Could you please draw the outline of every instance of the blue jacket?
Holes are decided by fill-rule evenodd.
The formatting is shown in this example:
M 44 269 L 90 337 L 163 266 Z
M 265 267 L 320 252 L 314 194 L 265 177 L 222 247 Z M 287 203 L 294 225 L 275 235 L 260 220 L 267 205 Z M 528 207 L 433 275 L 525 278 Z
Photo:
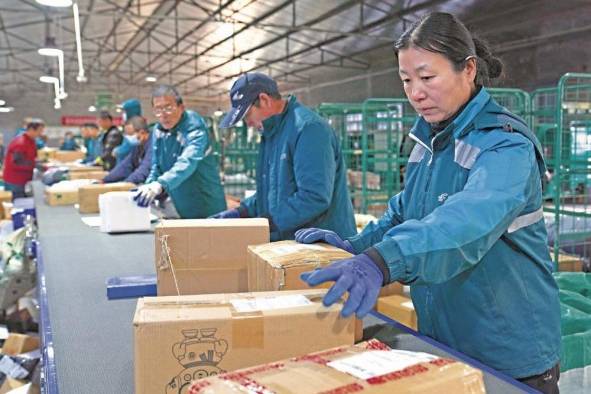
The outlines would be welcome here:
M 79 147 L 76 142 L 73 138 L 69 139 L 64 140 L 64 141 L 60 147 L 60 150 L 71 151 L 75 151 L 79 149 Z
M 96 158 L 100 156 L 102 151 L 102 145 L 99 139 L 101 137 L 93 138 L 85 138 L 84 143 L 86 150 L 86 154 L 83 163 L 91 164 L 95 162 Z
M 542 178 L 545 168 L 539 142 L 523 121 L 498 105 L 483 88 L 451 124 L 429 141 L 430 127 L 422 117 L 418 119 L 409 136 L 417 141 L 408 161 L 405 189 L 389 201 L 389 208 L 379 221 L 369 225 L 357 236 L 349 239 L 356 252 L 365 251 L 383 270 L 386 282 L 399 281 L 409 284 L 418 319 L 419 331 L 490 366 L 515 378 L 525 377 L 542 373 L 558 363 L 560 346 L 560 312 L 557 286 L 552 276 L 552 266 L 547 245 L 547 236 L 542 213 Z
M 275 241 L 294 238 L 294 232 L 300 228 L 315 227 L 336 231 L 342 237 L 352 236 L 356 231 L 352 206 L 347 186 L 345 164 L 337 136 L 327 123 L 314 112 L 299 103 L 294 96 L 291 96 L 283 113 L 270 117 L 263 122 L 263 132 L 259 150 L 256 174 L 257 187 L 256 194 L 241 202 L 241 216 L 254 217 L 267 217 L 270 223 L 271 240 Z
M 170 130 L 164 130 L 158 122 L 154 127 L 153 138 L 152 168 L 146 183 L 158 181 L 171 197 L 177 211 L 181 218 L 204 218 L 226 209 L 224 192 L 220 181 L 218 161 L 212 149 L 208 130 L 202 117 L 193 111 L 185 110 L 178 124 Z
M 120 163 L 128 156 L 132 150 L 137 145 L 133 145 L 128 139 L 125 135 L 123 138 L 121 144 L 117 146 L 113 149 L 113 155 L 115 156 L 117 165 L 118 164 Z
M 152 141 L 151 136 L 145 143 L 133 147 L 130 153 L 108 173 L 108 175 L 102 180 L 107 183 L 122 181 L 129 182 L 136 184 L 142 184 L 147 178 L 151 170 L 152 158 Z

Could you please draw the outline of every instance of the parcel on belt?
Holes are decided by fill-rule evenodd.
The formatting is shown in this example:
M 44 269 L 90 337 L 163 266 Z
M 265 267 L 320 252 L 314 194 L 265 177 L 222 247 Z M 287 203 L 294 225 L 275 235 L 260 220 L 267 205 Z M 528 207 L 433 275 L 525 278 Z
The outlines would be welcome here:
M 92 180 L 86 179 L 79 179 L 77 180 L 71 180 L 61 181 L 50 186 L 45 189 L 45 199 L 49 206 L 66 205 L 72 205 L 78 203 L 78 191 L 81 186 L 92 184 Z
M 54 152 L 52 158 L 57 161 L 64 162 L 72 162 L 78 160 L 84 159 L 85 155 L 85 153 L 81 151 L 69 151 L 59 150 L 55 152 Z
M 233 394 L 244 393 L 309 394 L 330 393 L 334 394 L 357 393 L 455 393 L 463 393 L 470 394 L 485 393 L 482 372 L 463 363 L 434 356 L 430 354 L 391 349 L 386 345 L 376 340 L 371 340 L 354 346 L 344 346 L 289 359 L 196 380 L 188 390 L 188 394 Z
M 247 291 L 247 246 L 269 242 L 269 227 L 267 219 L 256 218 L 252 219 L 207 219 L 165 220 L 155 228 L 155 257 L 158 295 L 182 295 L 216 293 L 230 293 Z
M 135 184 L 128 182 L 115 182 L 117 183 L 99 184 L 93 184 L 81 186 L 78 191 L 79 213 L 99 213 L 99 206 L 98 201 L 99 195 L 109 192 L 116 191 L 128 191 L 135 187 Z
M 202 295 L 196 296 L 150 297 L 138 300 L 134 321 L 135 393 L 185 393 L 192 381 L 204 377 L 212 376 L 237 369 L 287 358 L 341 345 L 353 345 L 355 320 L 340 317 L 342 303 L 337 303 L 329 307 L 324 307 L 321 301 L 327 290 L 305 290 L 301 291 Z
M 303 244 L 289 240 L 250 246 L 248 248 L 248 291 L 267 291 L 286 290 L 309 289 L 308 285 L 300 279 L 300 274 L 307 271 L 311 271 L 317 268 L 326 266 L 335 261 L 353 257 L 349 252 L 325 243 Z M 380 296 L 402 293 L 402 285 L 396 282 L 382 288 Z M 319 287 L 329 287 L 335 282 L 328 282 Z

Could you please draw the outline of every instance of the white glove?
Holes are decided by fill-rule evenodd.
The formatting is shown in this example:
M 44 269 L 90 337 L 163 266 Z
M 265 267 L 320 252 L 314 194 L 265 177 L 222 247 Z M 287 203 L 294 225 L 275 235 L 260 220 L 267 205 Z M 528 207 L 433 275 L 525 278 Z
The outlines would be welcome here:
M 163 189 L 162 185 L 159 182 L 155 181 L 148 184 L 143 185 L 139 186 L 135 195 L 133 198 L 136 202 L 138 206 L 142 207 L 146 207 L 150 205 L 154 199 L 162 193 Z

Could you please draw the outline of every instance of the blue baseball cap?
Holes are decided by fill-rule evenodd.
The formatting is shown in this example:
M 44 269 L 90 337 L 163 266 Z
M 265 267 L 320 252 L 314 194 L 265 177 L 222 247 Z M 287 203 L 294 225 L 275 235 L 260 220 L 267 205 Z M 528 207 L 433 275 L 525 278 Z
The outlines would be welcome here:
M 279 94 L 277 83 L 272 79 L 266 75 L 261 73 L 256 72 L 254 73 L 246 73 L 235 82 L 230 90 L 231 108 L 220 122 L 219 127 L 224 128 L 232 127 L 242 119 L 256 99 L 258 98 L 260 93 L 273 94 Z

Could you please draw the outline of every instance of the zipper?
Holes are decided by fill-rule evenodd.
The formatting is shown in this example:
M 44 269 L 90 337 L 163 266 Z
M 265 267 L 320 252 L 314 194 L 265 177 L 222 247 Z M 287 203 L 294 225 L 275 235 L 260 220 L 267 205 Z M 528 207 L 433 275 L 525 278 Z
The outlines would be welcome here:
M 409 137 L 413 140 L 421 145 L 431 153 L 432 156 L 433 154 L 433 150 L 427 145 L 412 133 L 409 133 Z

